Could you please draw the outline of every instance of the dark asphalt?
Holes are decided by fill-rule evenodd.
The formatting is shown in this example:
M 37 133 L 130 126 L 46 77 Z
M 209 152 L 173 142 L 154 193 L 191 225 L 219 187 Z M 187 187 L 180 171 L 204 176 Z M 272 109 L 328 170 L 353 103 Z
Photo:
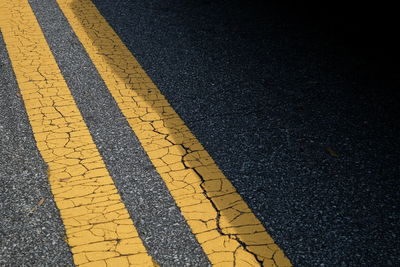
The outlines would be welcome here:
M 397 44 L 394 40 L 396 30 L 392 23 L 394 9 L 388 6 L 366 10 L 330 4 L 323 7 L 274 1 L 264 4 L 260 2 L 189 0 L 113 1 L 93 0 L 97 6 L 200 141 L 216 161 L 291 260 L 297 266 L 400 266 L 399 251 L 400 155 L 400 104 Z M 102 83 L 97 80 L 98 75 L 64 20 L 53 1 L 31 0 L 57 60 L 134 221 L 151 254 L 166 266 L 204 266 L 208 264 L 156 173 Z M 0 266 L 72 266 L 70 253 L 64 240 L 64 232 L 49 190 L 45 165 L 37 152 L 3 42 L 0 35 Z M 27 213 L 43 198 L 47 199 L 37 210 Z M 386 19 L 377 18 L 378 13 L 386 15 Z
M 279 4 L 273 1 L 262 5 L 257 2 L 235 1 L 198 1 L 188 0 L 116 1 L 94 0 L 95 4 L 127 45 L 157 85 L 232 182 L 296 266 L 399 266 L 399 156 L 399 82 L 397 70 L 390 63 L 394 62 L 392 34 L 386 35 L 380 30 L 386 23 L 359 9 L 330 5 L 336 9 L 323 8 L 319 10 L 286 2 Z
M 179 211 L 161 178 L 154 168 L 126 120 L 123 116 L 82 46 L 70 27 L 55 1 L 29 0 L 56 60 L 98 148 L 115 183 L 141 237 L 148 251 L 161 266 L 208 266 L 209 262 Z
M 14 75 L 1 34 L 0 35 L 0 157 L 0 266 L 72 266 L 72 256 L 68 247 L 64 240 L 65 233 L 49 187 L 47 176 L 47 168 L 37 150 Z M 38 205 L 44 197 L 45 200 L 42 205 Z

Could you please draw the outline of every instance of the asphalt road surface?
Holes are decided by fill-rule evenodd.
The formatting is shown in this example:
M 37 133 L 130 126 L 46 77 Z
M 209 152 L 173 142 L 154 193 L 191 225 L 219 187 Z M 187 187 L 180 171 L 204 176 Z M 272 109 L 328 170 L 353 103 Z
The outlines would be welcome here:
M 344 13 L 339 6 L 331 10 L 311 5 L 301 6 L 290 3 L 231 1 L 184 0 L 120 1 L 92 0 L 96 6 L 186 124 L 205 148 L 294 266 L 399 266 L 400 140 L 399 77 L 396 52 L 389 20 L 374 23 L 367 20 L 369 12 L 357 17 L 351 8 Z M 125 119 L 55 1 L 29 0 L 30 4 L 65 79 L 100 152 L 150 255 L 163 266 L 206 266 L 210 263 L 163 182 Z M 0 39 L 0 136 L 0 266 L 73 266 L 71 253 L 64 239 L 64 229 L 47 180 L 47 168 L 35 146 L 31 128 L 4 42 Z M 392 34 L 382 33 L 382 26 Z

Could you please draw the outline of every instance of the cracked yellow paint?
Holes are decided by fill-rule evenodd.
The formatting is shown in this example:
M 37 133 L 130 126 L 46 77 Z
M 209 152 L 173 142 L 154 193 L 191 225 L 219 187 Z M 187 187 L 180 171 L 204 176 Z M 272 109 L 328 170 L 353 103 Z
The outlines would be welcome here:
M 18 83 L 37 144 L 44 160 L 48 165 L 51 188 L 65 226 L 67 241 L 72 251 L 75 264 L 82 266 L 156 266 L 147 252 L 137 232 L 97 149 L 49 48 L 27 0 L 0 0 L 0 26 Z
M 290 262 L 246 204 L 230 182 L 219 169 L 209 155 L 180 118 L 144 71 L 131 53 L 104 19 L 90 0 L 57 0 L 60 7 L 97 69 L 125 117 L 134 131 L 155 167 L 162 177 L 185 218 L 213 266 L 291 266 Z

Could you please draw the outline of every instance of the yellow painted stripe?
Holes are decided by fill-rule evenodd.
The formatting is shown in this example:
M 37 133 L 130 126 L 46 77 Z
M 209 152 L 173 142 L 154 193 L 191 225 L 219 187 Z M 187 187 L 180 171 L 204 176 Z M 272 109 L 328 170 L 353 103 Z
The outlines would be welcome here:
M 67 241 L 72 251 L 75 264 L 82 266 L 154 266 L 152 259 L 148 254 L 119 195 L 115 186 L 97 149 L 51 52 L 27 0 L 0 0 L 0 28 L 3 35 L 26 109 L 39 150 L 49 169 L 49 179 L 56 204 L 59 209 L 66 231 Z
M 94 6 L 90 0 L 57 0 L 58 4 L 83 45 L 118 105 L 142 144 L 149 157 L 166 184 L 182 213 L 211 262 L 215 266 L 291 266 L 290 262 L 240 196 L 227 178 L 222 173 L 208 154 L 150 79 L 130 52 Z

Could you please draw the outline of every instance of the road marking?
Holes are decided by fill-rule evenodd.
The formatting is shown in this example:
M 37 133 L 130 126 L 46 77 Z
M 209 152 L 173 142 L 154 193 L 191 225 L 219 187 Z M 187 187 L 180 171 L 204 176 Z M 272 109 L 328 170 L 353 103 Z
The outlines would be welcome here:
M 147 252 L 141 240 L 110 176 L 67 85 L 49 48 L 42 32 L 27 0 L 0 0 L 0 27 L 24 102 L 28 116 L 38 148 L 44 160 L 48 165 L 49 180 L 56 204 L 59 209 L 66 231 L 66 240 L 71 248 L 75 264 L 81 266 L 127 266 L 131 265 L 148 266 L 157 266 Z
M 90 0 L 56 0 L 111 93 L 166 185 L 175 200 L 188 224 L 211 262 L 215 266 L 291 266 L 290 262 L 283 252 L 276 244 L 230 182 L 219 169 L 211 158 L 144 71 L 134 57 L 101 15 Z

